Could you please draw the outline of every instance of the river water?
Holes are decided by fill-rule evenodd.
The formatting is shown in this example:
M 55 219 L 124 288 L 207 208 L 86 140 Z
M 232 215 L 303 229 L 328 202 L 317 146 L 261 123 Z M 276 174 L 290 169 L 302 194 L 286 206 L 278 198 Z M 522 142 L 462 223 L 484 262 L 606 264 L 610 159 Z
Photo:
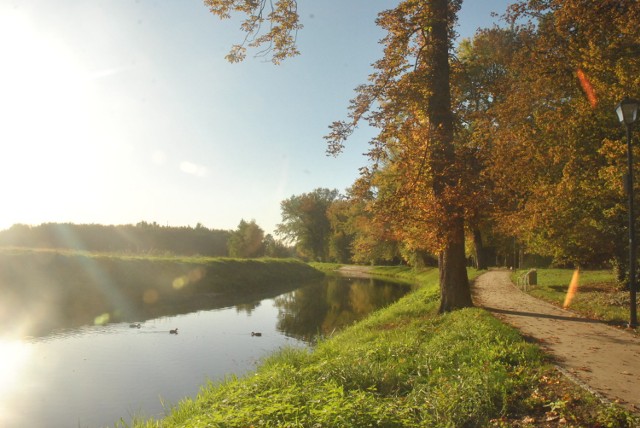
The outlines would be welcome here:
M 230 375 L 242 376 L 255 369 L 262 358 L 285 346 L 309 347 L 318 335 L 327 335 L 362 318 L 375 309 L 388 305 L 409 291 L 409 287 L 370 279 L 331 277 L 323 281 L 305 285 L 291 292 L 257 300 L 250 299 L 230 307 L 222 307 L 211 301 L 211 308 L 139 321 L 140 327 L 131 327 L 129 323 L 117 323 L 98 326 L 72 326 L 52 332 L 44 336 L 21 339 L 0 338 L 0 427 L 112 427 L 121 420 L 129 424 L 133 417 L 160 418 L 184 397 L 194 397 L 206 380 L 219 381 Z M 178 334 L 171 334 L 170 330 L 178 328 Z

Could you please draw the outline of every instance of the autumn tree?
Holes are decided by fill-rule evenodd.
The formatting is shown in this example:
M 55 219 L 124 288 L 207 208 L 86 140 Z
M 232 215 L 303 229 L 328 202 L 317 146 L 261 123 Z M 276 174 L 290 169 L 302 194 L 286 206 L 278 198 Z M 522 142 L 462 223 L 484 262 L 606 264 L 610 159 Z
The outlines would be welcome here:
M 289 242 L 296 244 L 296 248 L 305 256 L 313 260 L 328 261 L 331 226 L 326 212 L 339 195 L 339 191 L 322 188 L 318 188 L 311 192 L 293 196 L 281 202 L 282 223 L 277 225 L 276 233 Z
M 299 54 L 296 44 L 296 34 L 302 27 L 297 10 L 297 0 L 277 0 L 273 1 L 261 0 L 204 0 L 204 4 L 209 7 L 210 12 L 222 19 L 231 18 L 232 14 L 236 13 L 246 16 L 241 25 L 241 30 L 247 34 L 242 42 L 233 46 L 226 57 L 229 62 L 238 62 L 245 59 L 247 48 L 253 48 L 257 51 L 256 55 L 264 57 L 270 56 L 271 60 L 274 64 L 279 64 L 285 59 Z
M 408 168 L 395 168 L 399 184 L 379 203 L 380 215 L 392 220 L 397 233 L 430 247 L 438 254 L 441 292 L 441 312 L 472 305 L 465 263 L 464 224 L 465 181 L 454 143 L 454 121 L 451 104 L 449 53 L 454 34 L 453 30 L 461 0 L 404 0 L 397 7 L 380 13 L 377 23 L 386 30 L 384 57 L 374 64 L 375 70 L 368 84 L 360 86 L 356 98 L 352 101 L 349 121 L 334 123 L 328 139 L 330 153 L 338 153 L 344 142 L 362 119 L 381 130 L 379 136 L 372 141 L 371 155 L 374 170 L 379 161 L 392 161 Z M 211 11 L 222 18 L 228 18 L 233 11 L 246 15 L 242 28 L 248 34 L 244 43 L 232 49 L 230 60 L 243 59 L 246 46 L 262 48 L 265 53 L 271 51 L 274 63 L 297 53 L 294 34 L 300 27 L 295 0 L 281 0 L 270 3 L 260 0 L 205 0 Z
M 327 208 L 327 216 L 330 226 L 329 251 L 329 256 L 330 260 L 340 263 L 351 263 L 353 254 L 353 243 L 357 230 L 355 225 L 355 221 L 358 215 L 358 207 L 357 202 L 352 199 L 337 199 Z
M 395 239 L 388 226 L 383 223 L 370 212 L 371 200 L 354 193 L 352 189 L 347 189 L 347 196 L 334 201 L 327 210 L 327 214 L 331 228 L 331 234 L 329 246 L 329 255 L 331 260 L 342 263 L 381 264 L 398 263 L 402 261 L 400 250 L 401 243 Z
M 568 0 L 563 2 L 547 1 L 520 2 L 511 9 L 513 22 L 530 16 L 533 24 L 520 27 L 518 34 L 520 47 L 507 62 L 508 72 L 504 80 L 501 99 L 492 107 L 488 137 L 493 162 L 490 172 L 496 191 L 497 223 L 505 233 L 511 233 L 537 253 L 553 256 L 557 262 L 584 266 L 604 263 L 611 258 L 624 259 L 624 228 L 625 200 L 621 178 L 624 168 L 624 145 L 619 140 L 623 135 L 613 112 L 614 105 L 625 95 L 637 96 L 640 69 L 637 55 L 640 51 L 638 21 L 640 7 L 636 1 L 598 2 Z
M 351 247 L 353 262 L 361 264 L 381 265 L 388 264 L 397 264 L 403 260 L 401 250 L 403 245 L 393 229 L 393 224 L 375 213 L 376 207 L 376 201 L 372 196 L 371 192 L 366 192 L 366 195 L 353 192 L 349 200 L 352 206 L 351 215 L 349 222 L 353 236 Z
M 435 212 L 441 220 L 438 228 L 439 246 L 438 251 L 440 275 L 441 300 L 440 307 L 441 312 L 472 305 L 465 261 L 464 232 L 464 206 L 459 198 L 464 191 L 465 183 L 456 169 L 456 155 L 454 145 L 454 120 L 451 108 L 449 54 L 456 14 L 462 1 L 433 0 L 427 5 L 421 5 L 418 16 L 424 15 L 424 21 L 419 20 L 416 30 L 422 33 L 418 41 L 415 65 L 426 70 L 424 85 L 427 92 L 426 101 L 426 114 L 429 143 L 425 164 L 431 170 Z M 418 110 L 416 116 L 420 119 L 424 111 Z M 419 139 L 424 137 L 418 134 Z
M 373 166 L 363 172 L 375 194 L 376 202 L 374 213 L 391 224 L 396 235 L 414 249 L 427 248 L 438 254 L 442 312 L 472 305 L 465 263 L 464 205 L 467 200 L 466 167 L 460 160 L 459 151 L 454 142 L 454 118 L 451 107 L 450 72 L 450 49 L 459 1 L 434 0 L 430 1 L 402 1 L 395 9 L 379 13 L 378 24 L 388 32 L 383 40 L 385 56 L 374 64 L 375 71 L 370 77 L 370 82 L 357 88 L 358 96 L 351 101 L 349 122 L 334 122 L 329 139 L 330 152 L 340 152 L 343 143 L 362 119 L 381 130 L 369 153 Z
M 502 249 L 496 248 L 498 243 L 502 241 L 496 229 L 494 215 L 495 203 L 494 184 L 488 171 L 493 163 L 491 137 L 491 129 L 499 125 L 494 114 L 494 106 L 500 103 L 503 97 L 505 81 L 509 71 L 509 65 L 512 57 L 521 47 L 517 32 L 512 28 L 495 28 L 479 30 L 472 39 L 465 39 L 459 44 L 456 54 L 457 60 L 452 62 L 453 74 L 453 103 L 457 121 L 456 141 L 460 149 L 460 156 L 468 171 L 467 183 L 469 202 L 465 204 L 465 217 L 472 246 L 470 253 L 474 254 L 475 266 L 479 269 L 486 269 L 490 264 L 489 256 Z

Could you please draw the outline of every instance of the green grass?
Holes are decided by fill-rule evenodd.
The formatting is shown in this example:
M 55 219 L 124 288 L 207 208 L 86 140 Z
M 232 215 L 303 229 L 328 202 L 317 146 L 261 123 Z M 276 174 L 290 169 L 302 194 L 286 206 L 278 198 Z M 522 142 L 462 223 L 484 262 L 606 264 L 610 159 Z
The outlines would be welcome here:
M 330 273 L 334 272 L 344 265 L 339 263 L 319 262 L 309 262 L 308 264 L 314 268 L 318 270 L 326 273 Z
M 150 283 L 161 289 L 168 291 L 190 288 L 200 291 L 220 291 L 254 289 L 278 283 L 291 283 L 321 278 L 323 274 L 310 266 L 295 259 L 277 259 L 269 258 L 251 259 L 157 256 L 94 253 L 60 250 L 48 250 L 8 249 L 0 249 L 0 279 L 7 279 L 6 283 L 19 282 L 37 285 L 38 281 L 29 281 L 35 276 L 45 277 L 54 275 L 59 282 L 81 285 L 93 281 L 92 276 L 106 277 L 123 289 L 136 290 L 141 287 L 148 287 Z
M 629 319 L 629 292 L 620 290 L 613 273 L 605 270 L 587 270 L 580 272 L 578 290 L 569 307 L 571 310 L 589 317 L 595 318 L 615 324 L 626 324 Z M 569 269 L 537 269 L 538 285 L 530 287 L 528 291 L 531 295 L 562 307 L 564 302 L 572 276 L 574 271 Z M 516 284 L 516 278 L 527 271 L 521 270 L 512 275 L 512 281 Z
M 417 269 L 407 266 L 376 266 L 372 268 L 371 273 L 376 276 L 389 277 L 415 283 L 426 284 L 437 284 L 439 280 L 439 272 L 437 268 L 429 267 L 427 268 Z M 467 270 L 468 277 L 470 281 L 474 279 L 482 273 L 469 267 Z
M 523 340 L 516 331 L 506 326 L 481 309 L 470 308 L 443 315 L 437 315 L 438 302 L 437 271 L 433 269 L 418 274 L 429 282 L 389 307 L 376 312 L 365 320 L 320 343 L 313 350 L 285 349 L 265 360 L 256 372 L 242 378 L 231 377 L 221 383 L 208 383 L 194 399 L 186 399 L 173 408 L 165 419 L 133 422 L 136 427 L 436 427 L 511 426 L 513 421 L 544 421 L 551 410 L 558 412 L 560 407 L 568 421 L 580 420 L 583 426 L 595 426 L 611 420 L 627 418 L 626 413 L 601 407 L 586 395 L 574 394 L 571 402 L 565 401 L 564 391 L 553 392 L 546 385 L 557 387 L 539 349 Z
M 404 265 L 398 266 L 371 266 L 368 273 L 373 276 L 387 278 L 391 278 L 396 281 L 409 282 L 413 284 L 417 283 L 426 284 L 436 284 L 438 280 L 438 270 L 432 267 L 417 269 Z M 316 269 L 328 273 L 334 273 L 345 264 L 312 262 L 308 264 Z M 481 273 L 472 268 L 467 269 L 469 279 L 471 280 Z

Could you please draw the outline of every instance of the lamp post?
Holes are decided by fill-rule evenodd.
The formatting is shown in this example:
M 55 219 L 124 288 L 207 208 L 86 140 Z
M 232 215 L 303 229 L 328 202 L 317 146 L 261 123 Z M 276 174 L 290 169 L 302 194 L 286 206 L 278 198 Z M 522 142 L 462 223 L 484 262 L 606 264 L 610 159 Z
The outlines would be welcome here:
M 629 278 L 630 300 L 630 318 L 629 327 L 634 328 L 638 326 L 637 317 L 636 288 L 636 238 L 635 227 L 634 204 L 633 171 L 633 165 L 632 140 L 631 136 L 632 128 L 638 117 L 639 101 L 629 98 L 625 98 L 616 106 L 616 112 L 621 123 L 625 125 L 627 142 L 628 166 L 628 179 L 627 183 L 628 193 L 629 244 Z

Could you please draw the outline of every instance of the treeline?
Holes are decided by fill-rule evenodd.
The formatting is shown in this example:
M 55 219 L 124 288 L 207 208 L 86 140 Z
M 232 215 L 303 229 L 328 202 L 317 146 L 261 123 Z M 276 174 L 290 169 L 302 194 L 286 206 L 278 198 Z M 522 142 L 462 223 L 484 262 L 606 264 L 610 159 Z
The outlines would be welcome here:
M 289 249 L 261 230 L 254 221 L 248 222 L 242 221 L 236 231 L 209 229 L 198 223 L 195 227 L 180 227 L 162 226 L 156 223 L 139 222 L 135 225 L 111 225 L 60 223 L 46 223 L 35 226 L 17 224 L 8 229 L 0 231 L 0 246 L 13 247 L 56 249 L 96 252 L 142 254 L 166 254 L 192 256 L 224 257 L 229 256 L 243 258 L 267 256 L 274 257 L 287 257 L 291 255 Z
M 404 264 L 417 267 L 437 266 L 437 256 L 431 251 L 428 243 L 419 241 L 421 233 L 416 231 L 415 239 L 404 239 L 394 231 L 391 223 L 380 221 L 378 214 L 372 211 L 371 206 L 377 199 L 359 197 L 350 188 L 345 195 L 334 189 L 318 188 L 311 192 L 293 196 L 281 202 L 281 207 L 283 222 L 277 226 L 277 234 L 294 245 L 296 256 L 306 260 L 369 265 L 393 265 Z M 511 235 L 488 228 L 484 231 L 468 230 L 466 241 L 467 265 L 482 269 L 492 266 L 545 266 L 565 263 L 563 259 L 530 251 L 524 243 L 518 241 Z M 589 267 L 601 266 L 610 260 L 605 257 Z
M 349 192 L 345 196 L 335 189 L 318 188 L 311 192 L 293 196 L 281 202 L 282 223 L 278 225 L 276 233 L 294 246 L 298 257 L 313 261 L 381 265 L 406 264 L 420 267 L 437 265 L 437 258 L 426 249 L 416 249 L 395 235 L 390 228 L 381 227 L 375 218 L 375 214 L 368 210 L 366 201 Z M 494 256 L 498 253 L 495 248 L 484 248 Z
M 220 257 L 228 255 L 227 243 L 231 231 L 209 229 L 199 224 L 195 227 L 178 227 L 162 226 L 156 223 L 139 222 L 135 225 L 107 225 L 93 224 L 47 223 L 35 226 L 17 224 L 6 230 L 0 232 L 0 245 L 33 248 L 50 248 L 97 252 L 104 252 L 162 254 L 167 253 L 181 255 L 198 255 Z

